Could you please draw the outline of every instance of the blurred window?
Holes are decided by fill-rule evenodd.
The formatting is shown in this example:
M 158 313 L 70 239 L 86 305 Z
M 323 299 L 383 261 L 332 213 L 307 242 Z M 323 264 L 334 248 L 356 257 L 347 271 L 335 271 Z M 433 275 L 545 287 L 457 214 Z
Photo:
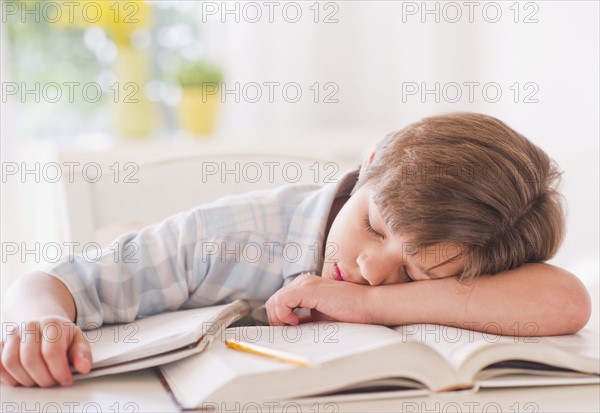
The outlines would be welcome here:
M 177 128 L 172 107 L 179 101 L 180 89 L 175 83 L 173 73 L 183 63 L 203 58 L 204 49 L 200 40 L 198 22 L 198 2 L 148 1 L 75 0 L 71 1 L 2 1 L 2 18 L 8 45 L 7 62 L 2 66 L 9 70 L 3 77 L 2 103 L 10 107 L 11 136 L 3 136 L 3 141 L 34 139 L 51 140 L 63 146 L 83 143 L 87 140 L 104 138 L 110 140 L 116 135 L 159 135 Z

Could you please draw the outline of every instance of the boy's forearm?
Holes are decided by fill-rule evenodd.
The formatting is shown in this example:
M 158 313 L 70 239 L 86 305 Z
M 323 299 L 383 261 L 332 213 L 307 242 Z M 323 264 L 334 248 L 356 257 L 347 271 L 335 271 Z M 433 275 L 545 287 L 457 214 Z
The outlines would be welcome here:
M 18 278 L 9 288 L 3 300 L 2 309 L 2 322 L 20 322 L 37 319 L 48 316 L 65 317 L 75 322 L 76 310 L 73 298 L 65 285 L 55 277 L 41 272 L 35 272 Z
M 571 334 L 583 328 L 589 319 L 591 308 L 589 295 L 581 282 L 573 275 L 557 267 L 545 264 L 527 264 L 516 269 L 491 276 L 483 276 L 471 282 L 463 283 L 454 278 L 373 287 L 369 287 L 370 317 L 372 323 L 390 325 L 413 323 L 430 323 L 450 325 L 492 333 L 523 336 Z

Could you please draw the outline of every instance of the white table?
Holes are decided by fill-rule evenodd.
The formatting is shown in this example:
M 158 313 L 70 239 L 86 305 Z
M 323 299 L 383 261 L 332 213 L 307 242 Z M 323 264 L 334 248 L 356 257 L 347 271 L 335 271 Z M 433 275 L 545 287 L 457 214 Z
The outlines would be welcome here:
M 430 397 L 398 397 L 375 400 L 358 400 L 351 402 L 322 401 L 309 403 L 301 406 L 292 402 L 264 405 L 261 410 L 252 406 L 231 405 L 219 406 L 215 413 L 239 411 L 246 412 L 296 412 L 300 410 L 311 413 L 362 412 L 377 411 L 424 413 L 429 412 L 519 412 L 539 413 L 554 412 L 600 412 L 600 384 L 483 390 L 473 394 L 468 391 L 438 394 Z M 176 412 L 181 411 L 153 369 L 81 381 L 68 388 L 15 388 L 0 384 L 0 412 L 99 412 Z M 597 330 L 600 326 L 599 301 L 599 287 L 597 282 L 587 286 L 591 294 L 593 314 L 586 328 Z
M 580 385 L 573 386 L 539 387 L 508 389 L 484 390 L 474 394 L 466 392 L 445 393 L 430 397 L 394 398 L 375 400 L 367 400 L 341 403 L 333 401 L 311 402 L 305 405 L 300 405 L 294 402 L 284 402 L 264 405 L 261 409 L 254 405 L 239 405 L 231 404 L 217 406 L 216 412 L 247 411 L 269 412 L 284 411 L 289 412 L 304 411 L 313 413 L 360 412 L 376 411 L 415 412 L 533 412 L 600 412 L 600 385 Z M 0 386 L 1 412 L 54 412 L 58 411 L 73 412 L 175 412 L 180 410 L 153 370 L 144 370 L 138 372 L 99 378 L 78 382 L 69 388 L 53 388 L 49 389 L 29 388 L 14 388 L 4 385 Z
M 180 410 L 163 387 L 157 375 L 150 369 L 136 372 L 97 378 L 76 382 L 73 386 L 64 388 L 60 387 L 44 389 L 35 388 L 12 387 L 2 383 L 0 389 L 0 397 L 1 401 L 0 412 L 54 412 L 58 411 L 75 412 L 175 412 Z

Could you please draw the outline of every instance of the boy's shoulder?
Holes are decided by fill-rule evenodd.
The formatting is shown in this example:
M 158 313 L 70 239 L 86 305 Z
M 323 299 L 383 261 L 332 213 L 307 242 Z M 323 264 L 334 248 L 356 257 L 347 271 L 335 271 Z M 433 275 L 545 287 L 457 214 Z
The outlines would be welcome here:
M 258 231 L 267 233 L 276 232 L 286 232 L 291 228 L 295 231 L 299 231 L 327 219 L 334 200 L 339 194 L 351 191 L 356 181 L 357 171 L 345 175 L 338 180 L 326 183 L 312 183 L 306 184 L 292 183 L 269 189 L 264 189 L 224 196 L 212 202 L 198 206 L 193 211 L 202 228 L 209 233 L 227 233 L 245 231 Z
M 200 205 L 192 210 L 204 232 L 224 234 L 234 232 L 248 231 L 269 232 L 278 232 L 285 231 L 296 214 L 301 210 L 312 209 L 312 215 L 319 216 L 318 208 L 319 200 L 324 197 L 322 185 L 314 184 L 289 184 L 274 188 L 258 190 L 225 196 L 208 203 Z M 312 204 L 313 208 L 307 207 Z
M 198 206 L 197 209 L 208 210 L 213 210 L 217 211 L 221 209 L 234 208 L 245 208 L 279 206 L 297 206 L 299 202 L 305 199 L 321 189 L 323 185 L 313 184 L 288 184 L 267 189 L 260 189 L 223 196 L 210 202 Z

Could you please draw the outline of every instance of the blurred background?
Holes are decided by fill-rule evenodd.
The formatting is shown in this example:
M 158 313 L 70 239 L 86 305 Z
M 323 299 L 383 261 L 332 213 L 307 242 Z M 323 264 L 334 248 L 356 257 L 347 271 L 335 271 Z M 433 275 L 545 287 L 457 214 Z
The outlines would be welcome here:
M 39 259 L 13 252 L 16 244 L 21 250 L 50 242 L 67 240 L 60 221 L 61 182 L 36 178 L 35 165 L 41 168 L 51 162 L 141 162 L 166 156 L 232 148 L 276 149 L 288 152 L 314 154 L 335 161 L 357 164 L 380 137 L 424 116 L 453 111 L 476 111 L 498 117 L 542 147 L 564 170 L 562 189 L 568 205 L 568 234 L 562 249 L 553 261 L 588 281 L 599 278 L 599 2 L 575 1 L 495 2 L 440 2 L 372 1 L 330 2 L 88 1 L 2 1 L 1 37 L 2 253 L 2 292 L 13 278 L 37 267 Z

